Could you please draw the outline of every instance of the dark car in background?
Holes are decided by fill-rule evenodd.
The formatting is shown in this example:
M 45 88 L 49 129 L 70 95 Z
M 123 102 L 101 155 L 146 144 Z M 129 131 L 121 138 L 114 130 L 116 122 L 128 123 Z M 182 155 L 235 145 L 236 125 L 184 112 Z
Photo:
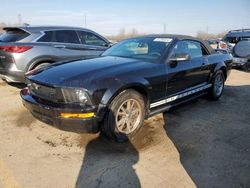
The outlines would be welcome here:
M 43 26 L 24 26 L 22 27 L 8 27 L 4 28 L 5 32 L 4 34 L 0 35 L 0 77 L 8 82 L 24 82 L 24 77 L 25 73 L 36 68 L 43 67 L 58 61 L 83 58 L 90 58 L 98 56 L 111 45 L 109 41 L 102 36 L 91 30 L 77 27 Z
M 170 108 L 204 95 L 208 95 L 211 99 L 218 100 L 222 94 L 225 81 L 229 75 L 232 61 L 232 56 L 228 54 L 217 53 L 206 43 L 193 37 L 176 35 L 151 35 L 136 38 L 128 39 L 118 43 L 103 53 L 101 57 L 85 60 L 60 63 L 34 70 L 27 77 L 28 88 L 21 90 L 21 96 L 25 107 L 38 119 L 46 123 L 64 130 L 80 132 L 85 131 L 94 133 L 100 131 L 109 138 L 120 141 L 125 141 L 136 133 L 143 124 L 144 119 L 159 113 L 169 110 Z
M 238 42 L 234 47 L 232 53 L 234 57 L 233 62 L 233 66 L 237 68 L 241 68 L 246 71 L 250 71 L 250 40 L 245 40 Z
M 250 39 L 250 29 L 240 29 L 238 30 L 232 30 L 227 33 L 222 39 L 219 43 L 218 48 L 224 50 L 225 50 L 233 55 L 234 59 L 233 67 L 236 68 L 240 68 L 244 70 L 249 70 L 249 66 L 248 59 L 246 56 L 244 58 L 242 55 L 238 55 L 243 53 L 245 54 L 250 54 L 250 50 L 248 46 Z
M 222 49 L 226 49 L 230 51 L 228 52 L 232 52 L 233 47 L 240 41 L 250 40 L 250 29 L 240 29 L 238 30 L 232 30 L 227 33 L 221 40 L 219 44 L 219 48 Z

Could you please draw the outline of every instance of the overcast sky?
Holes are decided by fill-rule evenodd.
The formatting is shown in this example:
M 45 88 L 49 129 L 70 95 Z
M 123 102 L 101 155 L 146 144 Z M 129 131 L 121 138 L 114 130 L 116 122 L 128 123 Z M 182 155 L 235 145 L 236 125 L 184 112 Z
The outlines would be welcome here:
M 18 22 L 18 14 L 21 14 L 22 21 L 34 25 L 68 25 L 85 27 L 85 16 L 86 14 L 87 27 L 105 35 L 117 34 L 124 27 L 128 32 L 134 28 L 143 33 L 164 33 L 164 23 L 167 33 L 172 33 L 194 35 L 200 30 L 207 31 L 210 33 L 219 33 L 227 30 L 245 28 L 250 28 L 250 0 L 211 0 L 207 1 L 197 0 L 174 0 L 169 1 L 165 0 L 105 0 L 101 1 L 93 0 L 43 0 L 39 1 L 33 0 L 1 0 L 0 17 L 0 22 L 4 22 L 8 24 L 14 24 Z

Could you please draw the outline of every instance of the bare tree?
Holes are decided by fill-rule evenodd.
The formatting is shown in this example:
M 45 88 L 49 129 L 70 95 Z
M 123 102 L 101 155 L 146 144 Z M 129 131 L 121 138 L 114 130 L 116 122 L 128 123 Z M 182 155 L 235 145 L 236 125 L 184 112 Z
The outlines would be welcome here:
M 126 32 L 125 28 L 121 28 L 118 33 L 119 34 L 115 35 L 107 36 L 108 39 L 115 41 L 120 41 L 124 39 L 133 37 L 137 36 L 144 35 L 144 33 L 140 33 L 136 30 L 138 29 L 133 28 L 130 32 Z
M 6 27 L 6 24 L 2 22 L 1 24 L 0 22 L 0 33 L 3 33 L 3 31 L 4 33 L 3 28 Z
M 198 31 L 196 36 L 201 39 L 205 40 L 206 39 L 214 39 L 221 38 L 228 32 L 226 31 L 221 33 L 215 34 L 210 33 L 212 34 L 210 34 L 204 31 Z
M 138 32 L 134 27 L 131 32 L 132 37 L 133 36 L 137 36 L 138 34 Z

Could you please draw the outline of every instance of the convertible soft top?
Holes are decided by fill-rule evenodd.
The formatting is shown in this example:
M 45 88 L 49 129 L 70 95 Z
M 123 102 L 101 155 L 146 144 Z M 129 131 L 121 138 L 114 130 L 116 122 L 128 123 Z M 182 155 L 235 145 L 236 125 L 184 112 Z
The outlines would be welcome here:
M 216 53 L 214 49 L 211 47 L 207 41 L 204 41 L 198 38 L 186 35 L 182 35 L 170 34 L 150 34 L 152 35 L 147 35 L 141 36 L 139 36 L 143 38 L 146 37 L 161 38 L 171 38 L 179 40 L 194 40 L 199 42 L 203 44 L 209 52 L 211 54 Z M 137 38 L 139 37 L 134 37 Z

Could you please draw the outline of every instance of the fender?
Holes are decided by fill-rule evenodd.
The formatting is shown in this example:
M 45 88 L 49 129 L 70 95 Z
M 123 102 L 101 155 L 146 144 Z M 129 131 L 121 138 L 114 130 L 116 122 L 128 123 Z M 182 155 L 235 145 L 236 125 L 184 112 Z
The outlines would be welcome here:
M 225 80 L 227 79 L 227 67 L 225 63 L 226 62 L 221 62 L 217 63 L 217 64 L 214 69 L 211 73 L 211 80 L 214 78 L 215 74 L 218 70 L 222 70 L 224 74 Z
M 41 62 L 54 62 L 60 60 L 60 58 L 56 56 L 38 56 L 40 57 L 35 57 L 37 58 L 32 59 L 30 63 L 26 65 L 26 69 L 25 67 L 26 72 L 30 70 L 37 64 Z
M 151 88 L 151 86 L 149 82 L 145 79 L 137 77 L 128 77 L 130 78 L 118 79 L 119 78 L 112 79 L 112 87 L 107 87 L 107 89 L 104 93 L 98 108 L 97 115 L 102 118 L 107 109 L 108 106 L 117 95 L 123 91 L 130 88 L 134 89 L 141 93 L 146 97 L 148 106 L 150 99 L 149 91 Z

